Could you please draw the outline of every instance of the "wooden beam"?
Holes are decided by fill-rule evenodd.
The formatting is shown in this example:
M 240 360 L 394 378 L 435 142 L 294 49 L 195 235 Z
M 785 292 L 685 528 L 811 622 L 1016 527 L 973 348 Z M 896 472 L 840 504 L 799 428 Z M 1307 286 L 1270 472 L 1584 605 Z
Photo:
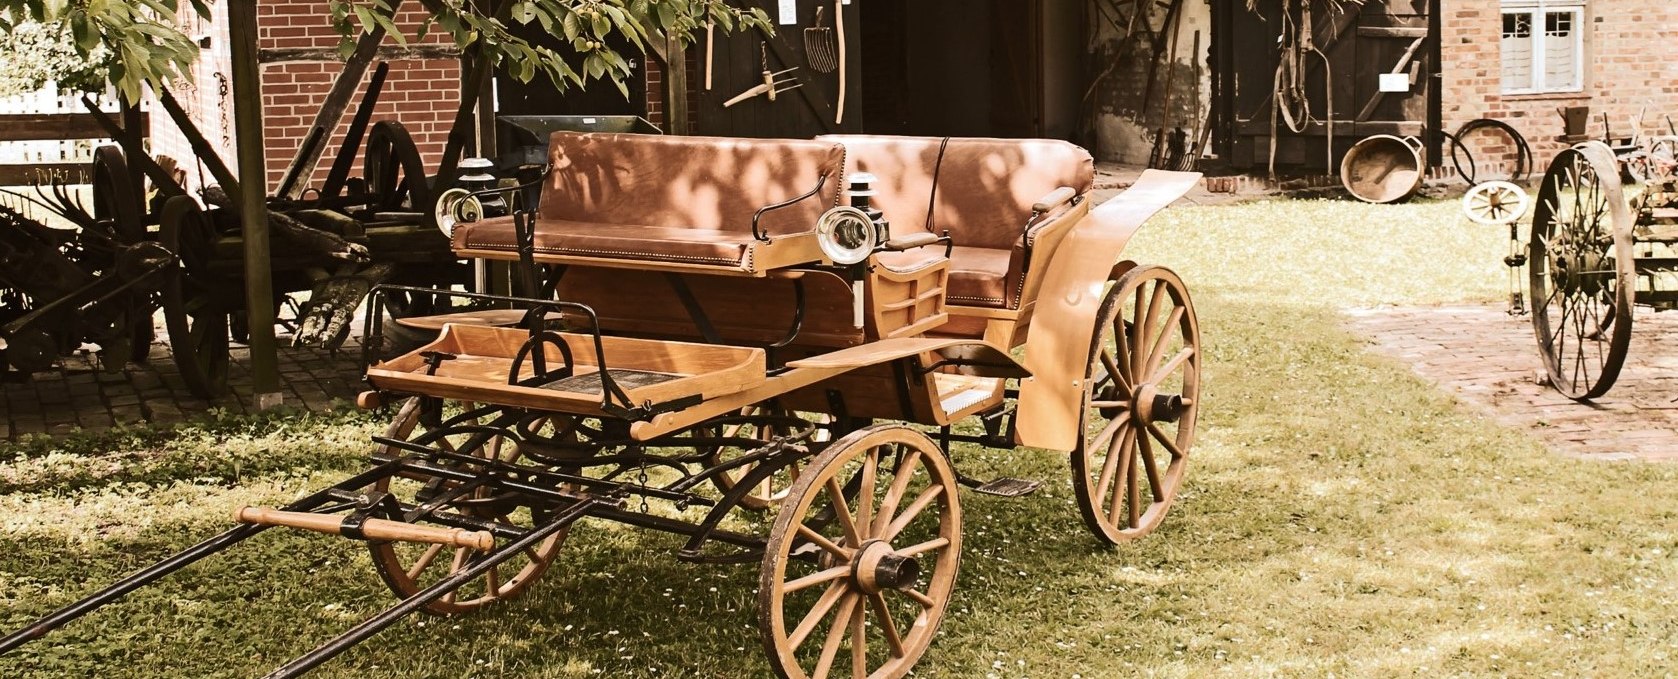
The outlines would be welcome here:
M 274 306 L 270 240 L 266 204 L 266 172 L 261 74 L 257 45 L 258 28 L 256 0 L 232 0 L 228 5 L 232 82 L 239 171 L 242 185 L 238 199 L 244 245 L 243 254 L 248 337 L 253 385 L 258 410 L 276 407 L 282 404 L 277 366 L 277 346 L 274 334 L 275 310 Z
M 380 46 L 372 50 L 372 59 L 386 61 L 456 59 L 462 55 L 462 51 L 454 45 L 410 45 L 408 46 Z M 268 48 L 260 51 L 259 60 L 264 64 L 307 62 L 348 63 L 336 49 L 324 48 Z M 362 34 L 364 38 L 372 34 Z
M 1357 28 L 1357 37 L 1374 38 L 1419 39 L 1428 37 L 1430 31 L 1424 27 L 1373 27 L 1361 26 Z
M 0 141 L 59 140 L 104 139 L 111 138 L 108 133 L 90 113 L 59 113 L 55 114 L 0 114 Z M 139 113 L 139 124 L 142 130 L 149 127 L 149 114 Z
M 369 66 L 379 54 L 386 31 L 377 27 L 358 38 L 356 49 L 344 63 L 304 139 L 314 136 L 314 143 L 301 145 L 284 175 L 296 178 L 279 198 L 296 201 L 308 189 L 309 181 L 318 165 L 333 131 L 337 128 L 351 99 L 359 89 Z M 332 54 L 321 61 L 340 61 L 335 50 L 321 50 Z M 401 8 L 402 0 L 391 0 L 390 5 L 393 14 Z M 264 59 L 263 52 L 273 53 L 277 50 L 258 51 L 258 61 L 280 61 L 277 59 Z M 286 61 L 304 61 L 309 59 L 293 58 Z
M 692 133 L 689 117 L 689 109 L 687 78 L 687 48 L 679 39 L 666 36 L 666 43 L 662 52 L 665 56 L 663 77 L 666 132 L 675 135 L 687 135 Z

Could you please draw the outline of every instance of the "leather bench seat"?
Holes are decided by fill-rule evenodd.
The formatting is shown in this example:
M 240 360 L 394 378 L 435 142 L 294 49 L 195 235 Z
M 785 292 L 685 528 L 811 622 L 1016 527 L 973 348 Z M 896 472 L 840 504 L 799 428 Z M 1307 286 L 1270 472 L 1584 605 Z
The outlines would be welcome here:
M 837 142 L 557 132 L 550 139 L 551 168 L 543 186 L 533 230 L 534 256 L 537 262 L 755 276 L 765 275 L 769 270 L 821 261 L 821 253 L 812 230 L 823 212 L 837 204 L 842 184 L 844 149 Z M 461 225 L 453 233 L 453 247 L 458 256 L 513 260 L 519 256 L 511 217 Z M 753 218 L 761 208 L 790 201 L 818 187 L 814 195 L 762 214 L 759 226 L 769 240 L 760 240 L 753 235 Z
M 751 234 L 687 228 L 571 221 L 573 220 L 540 220 L 532 242 L 539 261 L 543 254 L 675 262 L 746 268 L 758 242 Z M 505 217 L 483 221 L 457 239 L 458 247 L 468 250 L 516 253 L 513 218 Z
M 1094 163 L 1087 151 L 1075 145 L 1058 140 L 958 138 L 851 135 L 824 135 L 815 139 L 840 143 L 846 147 L 846 173 L 868 172 L 877 176 L 875 203 L 890 222 L 894 238 L 929 230 L 936 235 L 948 231 L 953 240 L 948 299 L 954 305 L 1014 310 L 1020 307 L 1029 250 L 1046 231 L 1065 225 L 1046 219 L 1028 228 L 1034 203 L 1061 187 L 1068 187 L 1081 197 L 1094 187 Z

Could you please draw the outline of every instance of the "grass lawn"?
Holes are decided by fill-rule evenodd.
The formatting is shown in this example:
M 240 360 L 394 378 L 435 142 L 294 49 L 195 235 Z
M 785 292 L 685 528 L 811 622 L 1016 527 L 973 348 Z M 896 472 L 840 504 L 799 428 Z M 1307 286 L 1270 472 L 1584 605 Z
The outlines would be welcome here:
M 1207 352 L 1205 409 L 1185 492 L 1158 533 L 1120 549 L 1099 548 L 1080 526 L 1062 455 L 958 449 L 957 460 L 973 475 L 1007 474 L 1048 480 L 1042 491 L 1021 501 L 963 495 L 967 549 L 949 617 L 917 677 L 1480 676 L 1659 676 L 1678 666 L 1678 560 L 1678 466 L 1567 460 L 1462 408 L 1341 329 L 1337 309 L 1350 305 L 1497 300 L 1503 298 L 1502 233 L 1468 225 L 1448 202 L 1391 207 L 1306 201 L 1176 209 L 1149 226 L 1132 248 L 1138 258 L 1177 267 L 1196 296 Z M 226 527 L 237 504 L 281 502 L 350 470 L 379 423 L 366 415 L 213 421 L 170 435 L 141 431 L 0 447 L 0 626 L 9 631 L 122 574 Z M 557 565 L 526 597 L 492 612 L 460 619 L 412 618 L 320 669 L 322 677 L 752 677 L 765 675 L 753 608 L 756 566 L 692 566 L 672 560 L 677 539 L 588 522 L 575 529 Z M 2 677 L 181 677 L 257 675 L 391 603 L 362 548 L 331 538 L 275 530 L 0 659 Z

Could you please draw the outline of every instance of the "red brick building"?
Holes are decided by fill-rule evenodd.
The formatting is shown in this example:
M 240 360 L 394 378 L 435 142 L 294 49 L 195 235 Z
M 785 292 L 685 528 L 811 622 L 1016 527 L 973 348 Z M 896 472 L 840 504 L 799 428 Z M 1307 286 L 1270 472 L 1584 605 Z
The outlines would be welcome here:
M 1678 3 L 1662 0 L 1452 0 L 1443 4 L 1441 55 L 1445 128 L 1454 130 L 1464 122 L 1483 117 L 1501 119 L 1517 128 L 1528 140 L 1540 169 L 1565 145 L 1563 121 L 1556 110 L 1566 107 L 1590 107 L 1589 137 L 1602 137 L 1604 113 L 1615 137 L 1630 137 L 1635 130 L 1645 134 L 1669 134 L 1666 116 L 1678 117 Z

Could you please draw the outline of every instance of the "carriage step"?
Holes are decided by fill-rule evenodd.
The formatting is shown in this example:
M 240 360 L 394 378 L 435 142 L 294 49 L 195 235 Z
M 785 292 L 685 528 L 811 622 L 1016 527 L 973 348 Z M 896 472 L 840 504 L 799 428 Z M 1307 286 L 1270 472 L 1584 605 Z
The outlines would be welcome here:
M 1013 498 L 1026 496 L 1038 490 L 1042 485 L 1041 481 L 1008 477 L 1001 477 L 986 482 L 961 476 L 959 482 L 979 493 L 1001 497 Z
M 458 528 L 442 528 L 374 518 L 368 518 L 361 523 L 357 537 L 368 540 L 412 542 L 443 545 L 487 551 L 494 547 L 494 535 L 487 531 L 470 531 Z M 266 508 L 245 506 L 235 511 L 235 519 L 242 523 L 273 526 L 284 526 L 335 535 L 345 535 L 345 517 L 338 515 L 283 511 Z

